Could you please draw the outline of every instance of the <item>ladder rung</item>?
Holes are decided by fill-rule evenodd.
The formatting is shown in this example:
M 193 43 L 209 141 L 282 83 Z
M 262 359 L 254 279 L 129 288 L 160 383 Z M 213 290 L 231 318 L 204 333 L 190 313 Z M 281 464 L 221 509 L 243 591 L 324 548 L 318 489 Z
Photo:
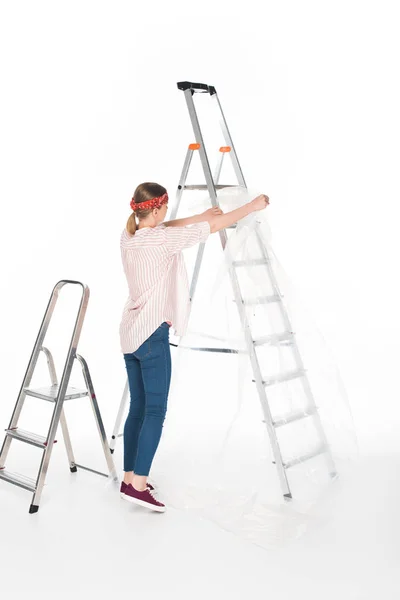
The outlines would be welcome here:
M 76 463 L 75 462 L 75 466 L 79 468 L 87 471 L 96 474 L 103 476 L 107 478 L 109 477 L 109 474 L 101 472 L 98 471 L 81 465 Z
M 183 190 L 208 190 L 208 186 L 204 184 L 200 184 L 198 185 L 187 185 L 183 186 Z M 239 186 L 233 184 L 225 185 L 219 184 L 214 186 L 217 190 L 225 188 L 233 187 L 237 187 Z
M 269 261 L 267 259 L 263 258 L 263 259 L 243 260 L 239 261 L 235 261 L 231 264 L 236 267 L 255 266 L 268 264 Z
M 264 386 L 274 385 L 275 384 L 280 383 L 298 378 L 304 376 L 306 370 L 302 369 L 299 369 L 294 371 L 290 371 L 277 375 L 265 378 L 263 381 Z
M 36 389 L 24 388 L 27 395 L 38 398 L 48 401 L 53 402 L 56 400 L 59 388 L 59 384 L 51 386 Z M 68 387 L 65 396 L 65 400 L 69 400 L 88 396 L 88 390 L 80 390 L 76 388 L 72 387 Z
M 18 474 L 10 472 L 5 469 L 0 469 L 0 479 L 18 486 L 23 488 L 29 491 L 34 492 L 36 491 L 36 481 L 28 477 Z
M 308 410 L 301 412 L 294 412 L 289 414 L 285 417 L 281 417 L 273 421 L 273 425 L 277 428 L 296 421 L 313 416 L 316 412 L 316 410 Z
M 253 341 L 254 346 L 269 345 L 275 345 L 286 342 L 292 342 L 294 334 L 288 331 L 279 334 L 275 334 L 262 337 L 257 339 Z
M 247 352 L 243 350 L 243 351 L 235 349 L 227 348 L 216 348 L 204 347 L 200 347 L 182 346 L 184 345 L 170 343 L 170 346 L 176 347 L 182 349 L 196 351 L 216 353 L 225 353 L 236 354 L 245 353 Z
M 17 428 L 13 429 L 7 429 L 6 431 L 7 435 L 15 439 L 43 449 L 45 449 L 47 445 L 47 441 L 46 438 L 37 434 L 33 433 Z
M 287 469 L 311 459 L 324 453 L 328 450 L 327 449 L 326 445 L 322 445 L 315 450 L 309 453 L 303 455 L 297 458 L 295 458 L 287 462 L 283 465 L 285 469 Z
M 261 304 L 266 304 L 276 302 L 280 302 L 282 298 L 283 297 L 276 294 L 274 295 L 268 296 L 258 297 L 251 299 L 246 299 L 242 302 L 247 306 L 251 306 Z

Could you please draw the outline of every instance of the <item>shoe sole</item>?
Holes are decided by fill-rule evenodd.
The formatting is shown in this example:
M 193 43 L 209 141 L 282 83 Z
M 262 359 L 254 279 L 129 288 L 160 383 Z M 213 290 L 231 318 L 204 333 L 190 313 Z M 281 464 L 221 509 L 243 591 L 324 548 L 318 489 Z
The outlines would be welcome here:
M 130 496 L 121 493 L 121 498 L 131 503 L 133 503 L 148 509 L 153 510 L 153 511 L 162 513 L 166 511 L 166 507 L 161 507 L 147 503 L 138 499 L 133 498 Z

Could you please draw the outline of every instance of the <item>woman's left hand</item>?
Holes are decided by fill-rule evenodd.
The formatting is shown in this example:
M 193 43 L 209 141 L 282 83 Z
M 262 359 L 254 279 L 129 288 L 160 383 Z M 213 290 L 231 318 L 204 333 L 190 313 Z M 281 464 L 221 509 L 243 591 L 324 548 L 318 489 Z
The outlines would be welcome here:
M 223 213 L 223 211 L 218 207 L 215 207 L 211 208 L 202 213 L 201 215 L 204 219 L 208 221 L 210 219 L 216 216 L 222 215 Z

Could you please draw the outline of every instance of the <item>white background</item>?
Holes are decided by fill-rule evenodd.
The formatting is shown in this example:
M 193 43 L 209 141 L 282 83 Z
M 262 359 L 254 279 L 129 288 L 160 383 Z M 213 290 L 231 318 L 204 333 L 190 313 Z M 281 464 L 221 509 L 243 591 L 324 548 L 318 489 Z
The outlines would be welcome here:
M 61 278 L 82 280 L 91 287 L 91 299 L 79 349 L 89 363 L 108 433 L 112 428 L 125 378 L 118 337 L 118 325 L 127 290 L 120 264 L 119 237 L 130 211 L 129 202 L 136 184 L 150 179 L 164 184 L 173 196 L 188 143 L 194 141 L 182 92 L 177 91 L 176 81 L 191 80 L 216 85 L 248 184 L 268 194 L 274 249 L 314 315 L 333 352 L 346 384 L 363 452 L 397 451 L 400 422 L 398 366 L 399 346 L 398 212 L 400 135 L 398 61 L 400 42 L 395 2 L 270 2 L 159 2 L 83 1 L 21 2 L 1 2 L 0 23 L 0 133 L 1 260 L 0 363 L 1 383 L 0 422 L 6 427 L 52 287 Z M 84 435 L 85 421 L 79 424 Z
M 378 450 L 395 440 L 400 422 L 398 373 L 399 287 L 397 274 L 398 238 L 399 87 L 397 74 L 400 45 L 393 2 L 283 2 L 209 3 L 167 2 L 17 2 L 1 4 L 0 32 L 1 72 L 0 148 L 2 213 L 0 238 L 2 263 L 0 328 L 2 333 L 1 360 L 2 397 L 0 419 L 7 422 L 51 289 L 60 278 L 80 279 L 89 285 L 92 294 L 80 349 L 90 365 L 108 429 L 112 424 L 124 377 L 117 330 L 127 291 L 119 259 L 119 234 L 130 212 L 129 202 L 136 184 L 146 180 L 160 181 L 173 197 L 187 147 L 193 136 L 183 94 L 176 89 L 176 81 L 191 80 L 216 85 L 249 187 L 261 189 L 271 197 L 270 215 L 275 251 L 311 310 L 334 353 L 349 394 L 361 444 L 372 439 Z

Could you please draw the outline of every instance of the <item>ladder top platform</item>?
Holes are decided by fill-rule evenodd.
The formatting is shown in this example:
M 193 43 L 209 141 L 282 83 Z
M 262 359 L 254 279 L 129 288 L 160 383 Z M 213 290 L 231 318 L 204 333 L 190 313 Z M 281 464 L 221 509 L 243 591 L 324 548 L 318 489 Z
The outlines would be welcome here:
M 199 83 L 195 83 L 185 81 L 185 82 L 177 82 L 178 89 L 184 91 L 191 90 L 192 94 L 197 93 L 209 93 L 210 95 L 214 95 L 217 93 L 215 87 L 205 84 Z

